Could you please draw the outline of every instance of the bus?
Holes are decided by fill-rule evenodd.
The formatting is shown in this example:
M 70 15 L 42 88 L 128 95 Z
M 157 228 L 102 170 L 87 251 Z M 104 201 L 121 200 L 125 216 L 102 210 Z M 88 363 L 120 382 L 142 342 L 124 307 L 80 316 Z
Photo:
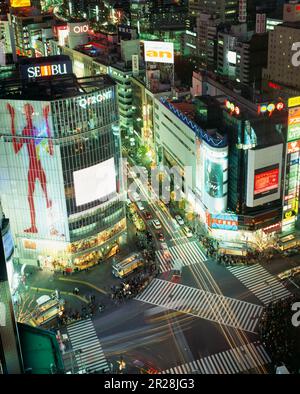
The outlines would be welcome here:
M 121 279 L 127 276 L 136 270 L 144 265 L 144 263 L 143 259 L 139 253 L 131 253 L 127 258 L 120 262 L 113 263 L 112 268 L 112 272 L 114 276 Z
M 32 314 L 31 323 L 34 326 L 42 326 L 47 325 L 54 319 L 58 316 L 62 315 L 64 308 L 64 300 L 58 298 L 54 294 L 51 298 L 47 295 L 43 295 L 36 300 L 36 305 L 35 309 Z
M 296 247 L 298 243 L 297 240 L 293 234 L 289 234 L 289 235 L 283 237 L 278 241 L 278 245 L 280 249 L 280 250 L 284 251 L 288 249 Z

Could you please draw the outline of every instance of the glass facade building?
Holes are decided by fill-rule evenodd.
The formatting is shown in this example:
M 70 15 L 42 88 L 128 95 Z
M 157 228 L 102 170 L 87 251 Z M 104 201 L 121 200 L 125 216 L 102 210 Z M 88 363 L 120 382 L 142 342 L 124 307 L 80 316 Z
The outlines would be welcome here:
M 120 142 L 116 90 L 115 84 L 110 78 L 105 76 L 77 79 L 73 75 L 65 78 L 52 87 L 51 98 L 47 96 L 50 81 L 39 83 L 39 90 L 34 99 L 31 98 L 36 86 L 32 85 L 30 92 L 20 85 L 21 93 L 18 99 L 12 91 L 5 90 L 0 100 L 0 112 L 4 127 L 3 142 L 0 149 L 1 193 L 3 207 L 11 219 L 12 227 L 17 247 L 17 255 L 23 263 L 36 264 L 55 269 L 82 269 L 95 264 L 118 251 L 120 242 L 124 241 L 126 225 L 122 178 L 120 170 Z

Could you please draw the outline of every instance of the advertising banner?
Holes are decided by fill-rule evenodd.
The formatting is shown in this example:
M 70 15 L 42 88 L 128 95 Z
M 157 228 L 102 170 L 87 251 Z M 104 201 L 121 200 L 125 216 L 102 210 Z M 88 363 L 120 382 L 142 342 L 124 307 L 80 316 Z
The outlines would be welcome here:
M 31 5 L 31 1 L 29 0 L 10 0 L 10 6 L 14 8 L 26 7 L 30 7 Z
M 275 193 L 278 191 L 279 183 L 279 166 L 277 163 L 276 165 L 263 168 L 256 170 L 255 169 L 254 190 L 254 199 L 260 198 L 269 194 Z
M 255 207 L 279 199 L 281 196 L 281 183 L 282 173 L 281 175 L 282 166 L 283 144 L 278 144 L 267 148 L 259 149 L 252 149 L 248 151 L 247 187 L 247 192 L 246 203 L 248 207 Z
M 104 201 L 110 195 L 116 193 L 116 174 L 114 158 L 113 157 L 105 161 L 90 167 L 77 171 L 73 173 L 75 192 L 76 205 L 79 206 L 99 199 Z
M 0 148 L 0 190 L 3 208 L 11 223 L 11 227 L 15 235 L 33 238 L 57 239 L 62 240 L 67 238 L 68 226 L 59 146 L 54 146 L 52 139 L 53 129 L 50 103 L 41 101 L 5 100 L 0 100 L 0 113 L 3 139 Z
M 288 122 L 288 141 L 291 141 L 300 139 L 300 107 L 295 107 L 297 108 L 291 108 L 289 109 Z
M 208 195 L 214 198 L 218 198 L 223 197 L 223 168 L 222 164 L 207 160 L 205 163 L 205 190 Z
M 174 45 L 173 43 L 153 41 L 144 41 L 144 57 L 146 62 L 165 63 L 175 64 L 174 63 Z
M 197 163 L 197 167 L 199 167 L 198 173 L 200 180 L 198 184 L 202 194 L 201 198 L 203 203 L 210 213 L 217 213 L 224 212 L 227 207 L 227 196 L 228 164 L 228 147 L 220 148 L 213 148 L 203 141 L 201 141 L 199 148 Z
M 236 231 L 238 230 L 238 217 L 237 215 L 227 214 L 211 214 L 210 223 L 210 227 L 214 229 L 218 229 Z

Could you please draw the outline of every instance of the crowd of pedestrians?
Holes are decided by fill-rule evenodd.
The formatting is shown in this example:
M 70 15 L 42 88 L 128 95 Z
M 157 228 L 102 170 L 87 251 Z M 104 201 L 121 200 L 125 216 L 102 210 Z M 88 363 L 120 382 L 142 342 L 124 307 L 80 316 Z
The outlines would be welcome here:
M 207 255 L 211 258 L 215 260 L 220 264 L 227 266 L 236 265 L 250 265 L 255 264 L 258 262 L 264 262 L 268 261 L 272 259 L 274 255 L 278 254 L 278 251 L 274 249 L 268 249 L 260 251 L 248 249 L 244 249 L 245 255 L 234 255 L 226 254 L 221 250 L 226 248 L 220 248 L 220 244 L 217 240 L 210 238 L 206 236 L 200 236 L 200 243 L 206 251 Z M 240 249 L 236 248 L 236 252 L 238 253 Z
M 292 314 L 293 316 L 292 305 L 297 301 L 296 296 L 292 296 L 292 297 L 282 300 L 271 302 L 266 308 L 260 322 L 259 332 L 262 342 L 275 365 L 276 366 L 286 365 L 287 369 L 291 372 L 300 373 L 300 327 L 295 327 L 292 323 Z
M 145 268 L 143 272 L 136 273 L 136 274 L 125 280 L 118 286 L 111 286 L 111 299 L 117 304 L 123 302 L 127 299 L 133 298 L 143 290 L 158 273 L 156 264 L 153 262 Z

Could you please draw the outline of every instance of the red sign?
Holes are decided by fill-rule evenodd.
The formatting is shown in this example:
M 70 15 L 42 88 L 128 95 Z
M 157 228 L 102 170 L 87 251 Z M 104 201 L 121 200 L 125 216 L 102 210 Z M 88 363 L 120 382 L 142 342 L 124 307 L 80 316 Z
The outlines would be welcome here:
M 273 82 L 268 82 L 268 86 L 273 89 L 280 90 L 283 88 L 279 85 Z
M 288 153 L 294 153 L 300 151 L 300 140 L 296 140 L 298 141 L 289 142 L 288 145 Z
M 282 226 L 282 222 L 277 222 L 279 223 L 274 224 L 262 229 L 265 234 L 281 231 Z
M 254 184 L 254 194 L 259 194 L 264 193 L 270 190 L 278 188 L 279 180 L 279 170 L 278 168 L 270 170 L 255 175 Z

